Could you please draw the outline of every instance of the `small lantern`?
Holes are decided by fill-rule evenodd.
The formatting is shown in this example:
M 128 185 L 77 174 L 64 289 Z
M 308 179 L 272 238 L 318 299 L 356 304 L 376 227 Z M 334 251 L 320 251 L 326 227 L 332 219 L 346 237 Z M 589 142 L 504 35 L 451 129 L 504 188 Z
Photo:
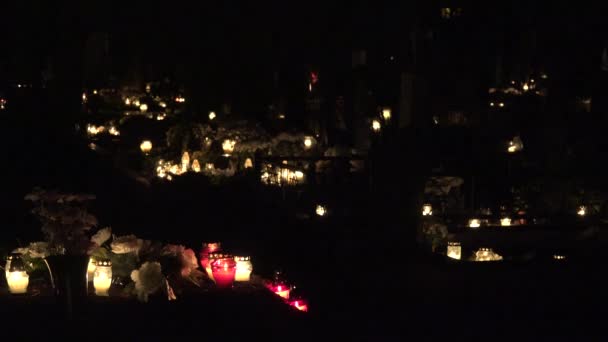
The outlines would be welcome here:
M 96 268 L 94 274 L 94 278 L 93 283 L 95 290 L 95 294 L 98 296 L 108 296 L 109 294 L 108 292 L 111 285 L 112 279 L 112 265 L 111 261 L 107 260 L 96 261 Z
M 220 258 L 212 262 L 211 267 L 214 280 L 218 288 L 231 288 L 235 279 L 236 272 L 236 268 L 237 264 L 233 257 L 232 257 L 226 255 L 222 258 Z
M 216 117 L 216 113 L 212 111 L 211 111 L 208 116 L 209 118 L 209 120 L 214 120 Z
M 152 148 L 152 142 L 148 140 L 144 140 L 140 145 L 140 150 L 144 153 L 146 154 L 150 153 L 150 152 Z
M 29 277 L 25 270 L 25 265 L 22 259 L 20 254 L 16 253 L 12 253 L 7 260 L 6 278 L 9 289 L 10 294 L 23 294 L 27 293 L 27 289 L 29 282 Z
M 221 253 L 213 252 L 214 253 L 209 253 L 208 260 L 207 264 L 206 262 L 205 270 L 207 274 L 211 280 L 215 281 L 212 270 L 212 265 L 215 260 L 220 259 L 225 257 L 225 255 Z
M 236 143 L 236 141 L 228 139 L 226 139 L 222 144 L 222 148 L 224 152 L 226 155 L 230 155 L 234 150 Z
M 382 109 L 382 116 L 384 119 L 384 120 L 388 121 L 390 120 L 392 115 L 391 114 L 391 109 L 387 107 Z
M 511 226 L 511 222 L 512 222 L 511 218 L 505 217 L 500 219 L 501 226 Z
M 244 168 L 253 168 L 253 163 L 251 158 L 247 158 L 245 161 L 244 166 Z
M 308 150 L 309 149 L 313 146 L 313 138 L 309 136 L 308 136 L 304 138 L 304 148 Z
M 381 124 L 379 120 L 375 119 L 373 120 L 372 121 L 372 130 L 376 133 L 380 132 L 381 128 Z
M 185 151 L 182 156 L 181 160 L 182 172 L 183 173 L 187 172 L 188 169 L 190 165 L 190 157 L 188 152 L 186 151 Z
M 192 163 L 192 170 L 197 173 L 201 172 L 201 167 L 199 162 L 196 158 Z
M 290 305 L 298 310 L 305 312 L 309 311 L 308 310 L 308 304 L 305 300 L 301 299 L 297 299 L 289 302 Z
M 246 282 L 250 281 L 250 276 L 252 272 L 253 268 L 250 256 L 235 256 L 236 268 L 235 281 L 240 282 Z
M 140 111 L 143 113 L 147 112 L 148 108 L 148 105 L 146 104 L 141 104 L 139 107 Z
M 460 260 L 462 255 L 462 250 L 460 242 L 448 242 L 447 249 L 447 255 L 448 257 L 453 259 Z
M 481 224 L 481 221 L 478 219 L 470 219 L 468 223 L 468 226 L 471 228 L 479 228 Z
M 424 204 L 422 210 L 422 215 L 425 216 L 431 216 L 433 214 L 432 209 L 432 205 L 430 204 Z
M 587 210 L 586 206 L 581 206 L 578 208 L 577 215 L 578 215 L 582 217 L 586 216 Z
M 315 211 L 316 215 L 320 216 L 321 217 L 325 216 L 327 214 L 327 210 L 324 206 L 319 204 L 319 205 L 316 206 L 316 210 Z

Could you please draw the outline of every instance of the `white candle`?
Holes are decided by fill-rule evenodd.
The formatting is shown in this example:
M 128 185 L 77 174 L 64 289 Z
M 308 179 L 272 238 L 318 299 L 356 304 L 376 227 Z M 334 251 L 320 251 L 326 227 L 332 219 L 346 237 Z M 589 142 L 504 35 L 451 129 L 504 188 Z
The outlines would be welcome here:
M 27 293 L 27 289 L 29 282 L 29 277 L 25 271 L 14 271 L 8 273 L 7 281 L 9 288 L 10 293 L 15 294 L 20 294 Z
M 235 257 L 236 264 L 236 268 L 235 281 L 240 282 L 246 282 L 250 281 L 250 276 L 252 272 L 253 267 L 251 261 L 249 257 L 239 257 Z
M 107 261 L 101 261 L 96 263 L 96 268 L 94 274 L 93 284 L 95 289 L 95 294 L 98 296 L 108 296 L 112 280 L 112 271 L 111 262 Z

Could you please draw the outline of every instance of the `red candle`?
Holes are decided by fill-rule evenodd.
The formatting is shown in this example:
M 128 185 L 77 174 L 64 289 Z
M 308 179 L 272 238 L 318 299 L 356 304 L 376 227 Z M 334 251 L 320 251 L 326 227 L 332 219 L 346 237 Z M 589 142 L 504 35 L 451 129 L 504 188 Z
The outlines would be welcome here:
M 235 279 L 236 269 L 236 263 L 233 257 L 223 257 L 225 258 L 220 258 L 212 262 L 211 265 L 213 277 L 215 281 L 218 288 L 231 288 Z
M 200 253 L 200 262 L 203 269 L 207 269 L 208 266 L 210 262 L 209 254 L 217 252 L 221 250 L 221 243 L 219 242 L 213 242 L 211 243 L 203 243 L 202 245 L 202 249 Z
M 289 304 L 295 308 L 301 311 L 306 312 L 308 311 L 308 305 L 306 301 L 302 299 L 296 299 L 298 300 L 291 301 Z
M 272 286 L 271 289 L 274 293 L 287 300 L 289 299 L 290 291 L 290 287 L 287 286 L 283 284 L 277 284 L 279 285 Z

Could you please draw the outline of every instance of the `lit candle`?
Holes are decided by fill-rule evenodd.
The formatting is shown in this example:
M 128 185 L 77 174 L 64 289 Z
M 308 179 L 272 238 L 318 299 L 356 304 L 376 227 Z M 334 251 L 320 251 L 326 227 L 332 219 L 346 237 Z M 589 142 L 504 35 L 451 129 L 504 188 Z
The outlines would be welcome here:
M 108 296 L 109 294 L 108 292 L 111 285 L 112 277 L 112 272 L 111 261 L 106 260 L 104 261 L 98 261 L 96 264 L 96 268 L 94 274 L 94 278 L 93 283 L 95 290 L 95 294 L 98 296 Z
M 250 276 L 252 272 L 253 266 L 252 268 L 251 258 L 248 256 L 235 256 L 236 266 L 236 270 L 235 281 L 240 282 L 246 282 L 250 281 Z
M 447 255 L 448 257 L 453 259 L 460 260 L 462 255 L 460 242 L 448 242 L 447 251 Z
M 501 226 L 511 226 L 511 219 L 507 217 L 503 218 L 501 218 L 500 223 L 501 221 Z
M 235 279 L 236 269 L 236 263 L 233 257 L 228 257 L 224 257 L 213 261 L 211 265 L 213 277 L 215 281 L 218 288 L 231 288 Z
M 289 299 L 290 292 L 290 288 L 287 286 L 283 284 L 278 284 L 280 285 L 273 286 L 272 289 L 273 292 L 283 298 L 287 300 Z
M 289 304 L 295 308 L 301 311 L 306 312 L 308 311 L 308 305 L 306 301 L 302 299 L 298 299 L 293 301 L 292 302 L 291 300 Z
M 391 109 L 389 108 L 384 108 L 382 111 L 382 115 L 385 120 L 387 121 L 391 119 Z
M 481 223 L 479 219 L 470 219 L 469 222 L 468 226 L 471 228 L 479 228 L 481 224 Z
M 22 294 L 27 293 L 27 289 L 29 282 L 29 277 L 25 271 L 11 271 L 8 276 L 7 281 L 9 288 L 10 293 L 15 294 Z
M 207 274 L 211 280 L 215 281 L 212 270 L 212 266 L 213 262 L 217 260 L 225 257 L 226 256 L 220 253 L 209 253 L 208 258 L 208 259 L 205 266 L 204 267 Z
M 6 275 L 7 283 L 9 287 L 9 292 L 12 294 L 22 294 L 27 293 L 27 289 L 29 282 L 29 277 L 25 270 L 25 266 L 21 258 L 20 254 L 14 254 L 10 255 L 7 261 Z
M 423 207 L 422 212 L 423 216 L 431 216 L 432 214 L 432 205 L 428 204 L 424 204 Z

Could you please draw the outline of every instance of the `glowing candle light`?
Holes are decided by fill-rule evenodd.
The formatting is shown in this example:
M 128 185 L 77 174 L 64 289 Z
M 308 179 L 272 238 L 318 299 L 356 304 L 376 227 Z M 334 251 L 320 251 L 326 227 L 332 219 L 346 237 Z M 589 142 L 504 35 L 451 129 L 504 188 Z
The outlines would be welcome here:
M 290 287 L 283 284 L 279 284 L 272 287 L 272 291 L 279 296 L 287 300 L 289 299 L 290 291 L 291 290 Z
M 468 225 L 471 228 L 479 228 L 481 224 L 481 221 L 478 219 L 470 219 Z
M 190 163 L 190 157 L 188 152 L 186 151 L 185 151 L 182 156 L 181 161 L 182 169 L 182 173 L 188 172 L 186 171 L 188 170 Z
M 460 242 L 450 242 L 452 241 L 448 242 L 447 251 L 447 255 L 448 257 L 453 259 L 460 260 L 462 255 L 462 250 Z
M 586 215 L 587 211 L 587 210 L 585 206 L 581 206 L 578 208 L 577 215 L 578 215 L 582 217 Z
M 379 120 L 375 119 L 372 122 L 372 130 L 377 133 L 378 132 L 380 132 L 381 128 L 381 124 Z
M 144 140 L 140 145 L 140 149 L 143 153 L 147 154 L 151 151 L 152 147 L 152 142 L 148 140 Z
M 192 163 L 192 170 L 197 173 L 201 172 L 201 167 L 199 162 L 196 158 Z
M 211 111 L 209 114 L 209 120 L 214 120 L 217 116 L 215 112 Z
M 565 260 L 566 258 L 566 256 L 562 255 L 553 255 L 553 259 L 558 260 Z
M 431 216 L 433 214 L 432 209 L 432 205 L 428 204 L 424 204 L 422 210 L 422 215 L 425 216 Z
M 23 294 L 27 293 L 27 289 L 29 282 L 29 276 L 25 270 L 25 265 L 22 259 L 20 254 L 14 253 L 8 257 L 5 271 L 7 283 L 9 287 L 9 292 L 12 294 Z
M 500 223 L 501 221 L 501 226 L 511 226 L 511 222 L 512 222 L 511 218 L 505 217 L 506 218 L 501 218 Z
M 299 310 L 304 312 L 308 312 L 308 304 L 305 300 L 301 299 L 297 299 L 289 302 L 290 305 Z
M 244 166 L 246 169 L 249 168 L 253 168 L 253 163 L 251 158 L 247 158 L 245 161 Z
M 148 108 L 148 105 L 146 104 L 141 104 L 139 107 L 140 111 L 143 113 L 147 112 Z
M 140 106 L 141 105 L 139 100 L 136 100 L 132 102 L 134 106 L 139 108 Z
M 246 282 L 250 281 L 250 278 L 253 268 L 250 256 L 235 256 L 236 266 L 236 270 L 235 281 L 240 282 Z
M 326 215 L 327 213 L 327 209 L 322 205 L 317 205 L 316 208 L 315 212 L 318 216 L 322 217 Z
M 211 263 L 213 277 L 218 288 L 231 288 L 235 280 L 236 270 L 236 263 L 233 257 L 227 256 L 222 257 L 224 258 L 219 258 Z
M 313 140 L 312 137 L 308 136 L 304 138 L 304 147 L 305 149 L 309 149 L 311 148 L 313 144 Z
M 383 109 L 382 110 L 382 116 L 386 121 L 390 120 L 392 115 L 391 113 L 391 109 L 389 108 L 385 108 Z
M 94 280 L 93 280 L 95 291 L 96 296 L 108 296 L 112 280 L 112 265 L 110 260 L 106 260 L 96 262 L 96 268 L 94 274 Z
M 131 104 L 131 100 L 128 98 L 126 98 L 125 101 L 125 105 L 130 106 Z
M 227 155 L 231 154 L 234 150 L 236 143 L 236 141 L 235 140 L 225 139 L 222 144 L 222 148 L 225 154 Z
M 209 253 L 208 260 L 206 263 L 205 270 L 207 274 L 210 279 L 215 281 L 212 270 L 212 266 L 213 262 L 217 260 L 225 257 L 225 255 L 220 253 L 215 252 L 213 253 Z

